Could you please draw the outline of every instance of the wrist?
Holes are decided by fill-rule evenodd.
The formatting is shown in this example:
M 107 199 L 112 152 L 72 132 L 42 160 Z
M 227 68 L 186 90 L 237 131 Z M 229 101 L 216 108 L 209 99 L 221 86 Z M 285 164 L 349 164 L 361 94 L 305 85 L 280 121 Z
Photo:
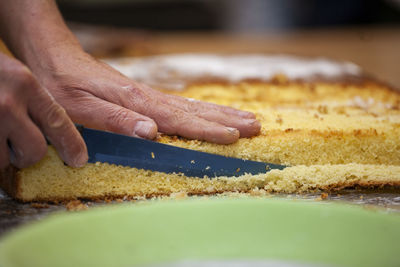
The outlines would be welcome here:
M 5 41 L 15 56 L 25 63 L 34 72 L 53 67 L 60 60 L 72 54 L 84 53 L 79 43 L 75 37 L 65 24 L 53 0 L 39 0 L 35 1 L 27 0 L 20 0 L 18 1 L 8 1 L 0 2 L 0 31 Z
M 57 42 L 51 41 L 47 42 L 42 40 L 39 41 L 27 42 L 25 46 L 20 55 L 22 61 L 31 69 L 33 73 L 40 74 L 41 72 L 56 71 L 58 70 L 60 64 L 67 62 L 71 56 L 78 56 L 82 54 L 86 54 L 78 43 L 71 42 L 67 39 L 64 41 Z

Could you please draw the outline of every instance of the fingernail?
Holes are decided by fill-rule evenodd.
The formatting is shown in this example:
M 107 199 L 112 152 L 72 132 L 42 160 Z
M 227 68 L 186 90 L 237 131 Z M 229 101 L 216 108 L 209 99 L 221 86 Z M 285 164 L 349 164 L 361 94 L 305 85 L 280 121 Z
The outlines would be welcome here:
M 261 127 L 261 125 L 259 121 L 255 119 L 248 119 L 250 120 L 246 120 L 246 123 L 252 126 L 257 127 Z
M 62 153 L 61 155 L 64 160 L 69 166 L 78 168 L 82 167 L 86 164 L 88 160 L 88 156 L 87 149 L 84 147 L 80 147 L 80 151 L 73 155 L 67 155 L 69 154 L 64 151 L 60 152 Z
M 239 116 L 241 116 L 245 118 L 255 118 L 255 114 L 254 113 L 245 111 L 239 110 Z
M 76 168 L 82 167 L 87 163 L 88 159 L 88 154 L 85 152 L 81 152 L 76 158 L 74 163 L 74 167 L 78 167 Z
M 226 128 L 229 133 L 229 134 L 233 135 L 237 135 L 239 133 L 237 129 L 236 128 L 226 127 Z
M 135 135 L 145 138 L 150 139 L 154 139 L 156 134 L 157 134 L 157 130 L 155 127 L 154 123 L 147 121 L 138 121 L 134 127 L 133 132 L 132 134 Z

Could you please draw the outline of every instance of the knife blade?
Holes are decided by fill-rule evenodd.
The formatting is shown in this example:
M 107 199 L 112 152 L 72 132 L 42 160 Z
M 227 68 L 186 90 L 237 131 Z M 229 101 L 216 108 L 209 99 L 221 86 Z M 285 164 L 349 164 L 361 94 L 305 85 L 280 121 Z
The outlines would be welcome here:
M 222 176 L 232 176 L 236 177 L 246 173 L 255 174 L 265 173 L 272 169 L 279 169 L 281 170 L 287 166 L 222 156 L 178 147 L 177 147 L 148 140 L 92 129 L 77 125 L 77 127 L 81 134 L 87 146 L 89 157 L 88 163 L 103 162 L 113 164 L 166 173 L 182 173 L 189 177 L 197 177 L 202 178 L 206 176 L 212 178 Z

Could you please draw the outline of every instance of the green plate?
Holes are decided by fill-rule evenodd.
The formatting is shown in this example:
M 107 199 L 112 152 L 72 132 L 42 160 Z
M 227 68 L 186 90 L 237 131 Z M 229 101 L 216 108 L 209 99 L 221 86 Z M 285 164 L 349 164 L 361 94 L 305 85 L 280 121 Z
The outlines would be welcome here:
M 2 239 L 0 243 L 0 267 L 25 266 L 55 267 L 60 266 L 122 266 L 126 267 L 139 266 L 292 266 L 400 266 L 400 216 L 349 205 L 318 202 L 312 202 L 271 199 L 253 199 L 191 199 L 182 201 L 153 201 L 141 204 L 125 204 L 92 209 L 84 212 L 57 214 L 41 221 L 21 228 Z

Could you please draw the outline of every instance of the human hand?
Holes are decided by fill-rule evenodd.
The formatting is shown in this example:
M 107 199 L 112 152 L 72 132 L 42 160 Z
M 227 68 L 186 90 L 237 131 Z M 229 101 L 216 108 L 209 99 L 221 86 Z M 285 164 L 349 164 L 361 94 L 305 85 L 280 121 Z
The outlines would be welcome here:
M 40 160 L 47 153 L 47 146 L 44 135 L 48 138 L 58 151 L 62 159 L 69 165 L 75 167 L 79 167 L 86 163 L 88 157 L 85 144 L 79 133 L 65 111 L 37 81 L 28 68 L 18 61 L 0 53 L 0 165 L 0 169 L 6 167 L 10 162 L 17 167 L 21 168 L 26 167 Z
M 83 51 L 78 41 L 66 26 L 60 14 L 54 1 L 36 1 L 23 0 L 0 2 L 0 34 L 3 33 L 7 44 L 18 58 L 28 65 L 41 85 L 45 87 L 65 109 L 73 120 L 86 126 L 110 131 L 127 135 L 152 139 L 156 137 L 157 131 L 172 135 L 179 135 L 187 138 L 204 140 L 215 143 L 226 144 L 235 142 L 239 137 L 249 137 L 257 134 L 260 130 L 260 124 L 255 118 L 254 114 L 212 104 L 199 102 L 193 102 L 181 97 L 164 94 L 129 79 L 107 65 L 94 59 Z
M 145 85 L 134 82 L 109 66 L 96 60 L 86 53 L 75 51 L 67 55 L 57 54 L 57 57 L 52 57 L 50 63 L 44 68 L 40 67 L 32 68 L 40 81 L 51 93 L 55 98 L 65 109 L 74 122 L 82 124 L 88 127 L 106 130 L 130 136 L 137 136 L 149 139 L 154 139 L 158 131 L 171 135 L 177 135 L 192 139 L 197 139 L 222 144 L 228 144 L 237 141 L 239 137 L 252 137 L 260 132 L 260 124 L 252 113 L 204 102 L 190 100 L 182 97 L 164 94 Z

